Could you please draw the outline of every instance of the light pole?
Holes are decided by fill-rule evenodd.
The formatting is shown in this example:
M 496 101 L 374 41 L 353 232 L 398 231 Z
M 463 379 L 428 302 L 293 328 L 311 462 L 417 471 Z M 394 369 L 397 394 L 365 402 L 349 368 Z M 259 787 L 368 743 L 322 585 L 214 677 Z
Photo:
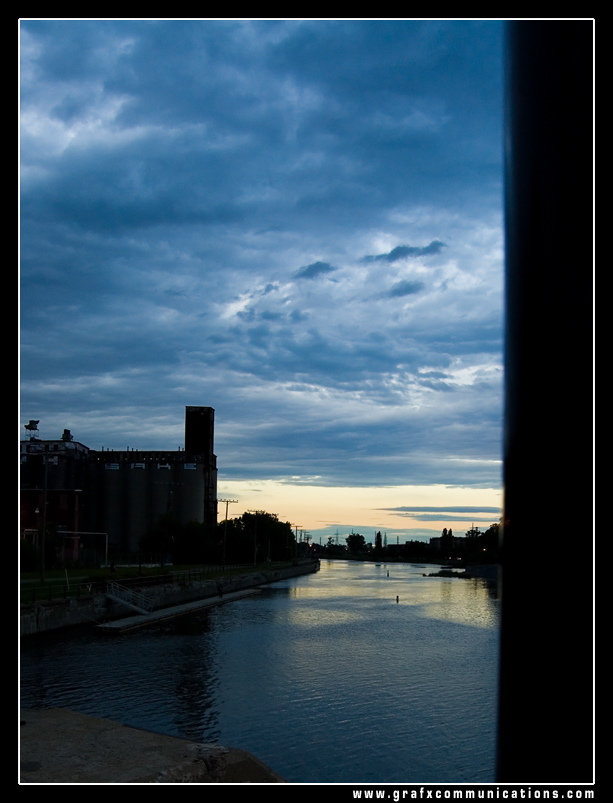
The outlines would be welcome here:
M 224 530 L 223 549 L 222 560 L 222 566 L 226 567 L 225 566 L 226 558 L 226 539 L 227 533 L 228 511 L 228 507 L 229 503 L 237 503 L 239 500 L 220 499 L 219 502 L 225 503 L 226 507 L 225 519 Z

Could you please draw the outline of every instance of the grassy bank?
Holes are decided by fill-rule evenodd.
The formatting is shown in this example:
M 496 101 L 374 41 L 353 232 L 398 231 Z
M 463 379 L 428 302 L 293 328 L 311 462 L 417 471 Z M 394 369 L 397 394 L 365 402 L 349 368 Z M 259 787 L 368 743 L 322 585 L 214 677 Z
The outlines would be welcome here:
M 118 566 L 112 574 L 109 568 L 93 569 L 60 569 L 45 571 L 45 582 L 41 582 L 40 573 L 32 572 L 22 573 L 20 577 L 20 599 L 22 604 L 88 595 L 94 592 L 103 592 L 108 581 L 130 584 L 153 585 L 171 582 L 183 583 L 238 575 L 270 569 L 277 569 L 292 565 L 292 561 L 280 563 L 247 564 L 227 566 L 205 564 L 193 565 L 174 565 L 159 567 Z

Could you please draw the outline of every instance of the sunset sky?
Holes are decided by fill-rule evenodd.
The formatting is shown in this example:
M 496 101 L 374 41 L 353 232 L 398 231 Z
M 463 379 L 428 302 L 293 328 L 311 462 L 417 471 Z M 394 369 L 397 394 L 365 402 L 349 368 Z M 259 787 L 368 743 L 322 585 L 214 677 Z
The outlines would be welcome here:
M 502 25 L 499 21 L 313 20 L 26 20 L 21 22 L 21 424 L 39 418 L 41 438 L 59 438 L 64 427 L 89 448 L 176 449 L 183 444 L 185 405 L 215 407 L 220 498 L 238 499 L 229 516 L 253 507 L 276 513 L 325 541 L 328 534 L 385 531 L 389 542 L 438 535 L 444 526 L 461 535 L 473 523 L 483 529 L 498 519 L 501 500 L 503 281 L 502 180 Z

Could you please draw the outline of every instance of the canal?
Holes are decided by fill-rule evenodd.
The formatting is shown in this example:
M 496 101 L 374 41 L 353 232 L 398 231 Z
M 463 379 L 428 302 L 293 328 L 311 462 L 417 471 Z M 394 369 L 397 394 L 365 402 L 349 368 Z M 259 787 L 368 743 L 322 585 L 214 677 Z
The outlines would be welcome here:
M 291 783 L 362 783 L 490 782 L 494 780 L 498 656 L 499 603 L 484 581 L 423 577 L 436 568 L 413 564 L 383 564 L 322 560 L 320 572 L 267 585 L 258 595 L 117 638 L 101 638 L 85 627 L 21 640 L 21 705 L 27 708 L 64 707 L 150 730 L 199 741 L 213 742 L 249 750 Z

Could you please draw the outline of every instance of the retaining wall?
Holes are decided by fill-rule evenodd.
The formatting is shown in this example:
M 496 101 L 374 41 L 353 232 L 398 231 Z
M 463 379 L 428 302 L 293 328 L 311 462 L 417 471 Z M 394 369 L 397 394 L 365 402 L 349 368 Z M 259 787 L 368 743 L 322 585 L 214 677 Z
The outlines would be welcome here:
M 21 605 L 20 632 L 22 636 L 88 623 L 96 624 L 133 615 L 134 611 L 125 606 L 110 600 L 102 592 L 86 596 Z M 210 597 L 218 596 L 218 583 L 225 593 L 267 584 L 291 577 L 314 572 L 319 569 L 319 561 L 311 561 L 281 569 L 270 570 L 203 581 L 175 582 L 162 585 L 143 588 L 140 592 L 153 600 L 155 610 Z

